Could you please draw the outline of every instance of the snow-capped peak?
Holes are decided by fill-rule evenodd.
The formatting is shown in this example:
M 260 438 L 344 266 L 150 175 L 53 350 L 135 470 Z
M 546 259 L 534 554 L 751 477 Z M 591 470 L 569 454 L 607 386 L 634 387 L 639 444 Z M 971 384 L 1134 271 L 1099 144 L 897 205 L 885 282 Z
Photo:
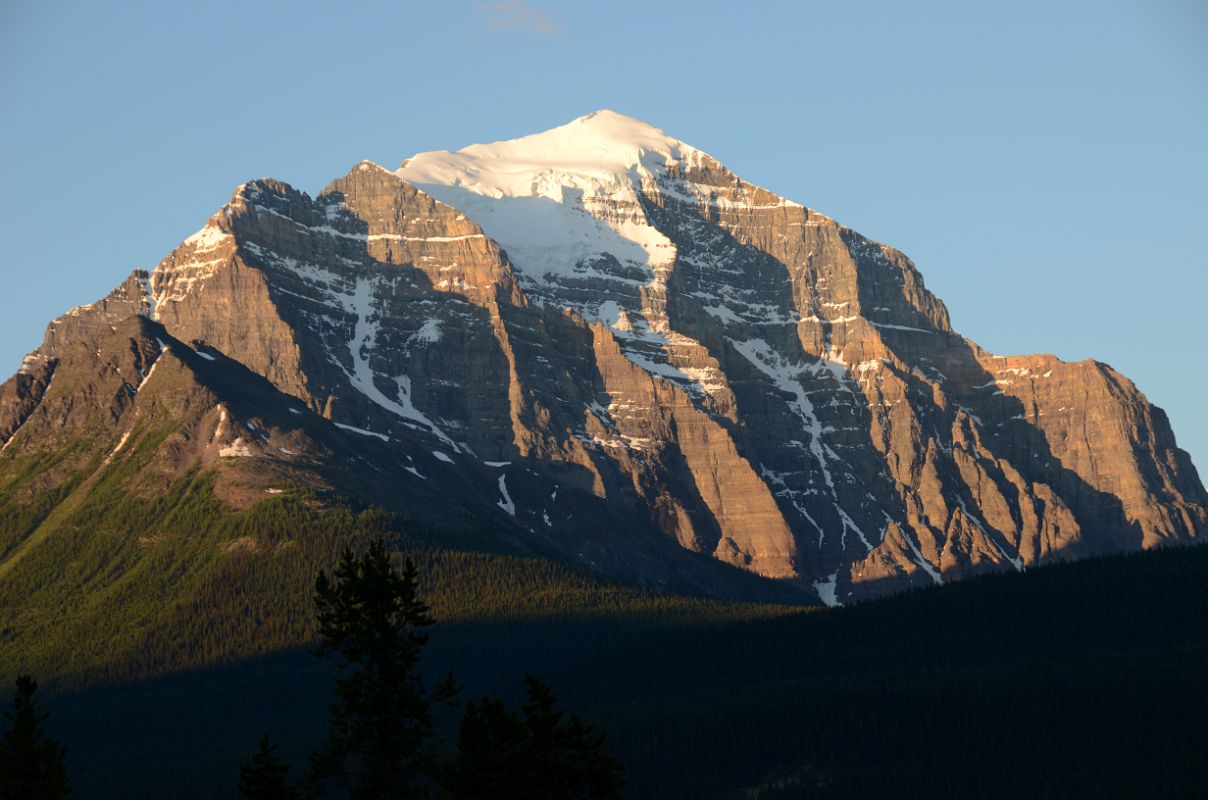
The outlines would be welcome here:
M 698 156 L 700 152 L 647 123 L 609 110 L 600 110 L 545 132 L 489 144 L 475 144 L 456 152 L 438 151 L 422 153 L 404 162 L 398 174 L 414 184 L 440 184 L 461 186 L 477 193 L 495 197 L 532 195 L 532 177 L 544 173 L 556 173 L 594 181 L 629 180 L 634 169 L 655 170 L 669 163 Z
M 644 270 L 646 280 L 653 280 L 655 269 L 674 262 L 676 248 L 650 224 L 641 208 L 638 193 L 655 181 L 671 163 L 698 163 L 704 154 L 647 123 L 603 109 L 542 133 L 494 143 L 472 145 L 457 151 L 425 152 L 405 161 L 396 174 L 436 198 L 465 212 L 506 249 L 521 277 L 530 289 L 556 284 L 569 277 L 580 279 L 602 255 L 612 256 L 626 270 Z

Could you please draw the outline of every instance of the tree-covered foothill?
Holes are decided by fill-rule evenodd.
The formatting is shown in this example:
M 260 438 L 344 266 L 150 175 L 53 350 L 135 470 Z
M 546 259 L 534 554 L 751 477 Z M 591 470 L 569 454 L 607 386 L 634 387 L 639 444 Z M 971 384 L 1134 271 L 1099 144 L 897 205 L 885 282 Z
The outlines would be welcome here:
M 546 677 L 566 706 L 596 722 L 625 767 L 626 793 L 630 798 L 833 797 L 1196 797 L 1208 783 L 1208 682 L 1208 547 L 1173 549 L 1032 569 L 1025 573 L 979 578 L 837 610 L 722 602 L 615 583 L 557 561 L 504 547 L 488 525 L 456 537 L 318 490 L 292 489 L 236 509 L 218 499 L 219 483 L 206 471 L 164 476 L 160 488 L 130 484 L 131 463 L 147 460 L 142 443 L 160 434 L 150 431 L 129 443 L 112 465 L 127 477 L 60 483 L 58 503 L 46 504 L 32 481 L 60 466 L 5 454 L 0 470 L 0 560 L 11 566 L 0 580 L 0 666 L 36 675 L 54 705 L 54 733 L 70 746 L 73 788 L 83 796 L 103 800 L 226 796 L 261 731 L 273 731 L 283 762 L 301 766 L 326 731 L 326 703 L 335 675 L 309 653 L 320 637 L 312 603 L 316 572 L 333 573 L 346 547 L 362 554 L 376 539 L 412 559 L 434 619 L 420 667 L 429 682 L 452 670 L 481 711 L 485 694 L 512 717 L 523 716 L 518 676 L 531 671 Z M 455 761 L 460 709 L 434 715 L 446 762 Z

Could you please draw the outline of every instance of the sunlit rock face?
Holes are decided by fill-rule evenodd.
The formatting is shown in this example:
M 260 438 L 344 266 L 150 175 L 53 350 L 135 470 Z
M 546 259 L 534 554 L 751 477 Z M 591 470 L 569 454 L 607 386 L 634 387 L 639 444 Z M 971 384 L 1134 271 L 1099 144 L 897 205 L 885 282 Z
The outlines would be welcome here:
M 796 586 L 831 604 L 973 574 L 1194 539 L 1206 529 L 1208 498 L 1187 455 L 1176 447 L 1167 419 L 1125 378 L 1099 362 L 1066 363 L 1048 355 L 1005 357 L 986 353 L 951 329 L 946 310 L 907 257 L 805 207 L 741 180 L 710 156 L 640 121 L 602 110 L 547 132 L 505 142 L 416 155 L 394 172 L 364 161 L 314 199 L 271 179 L 251 182 L 150 273 L 137 273 L 109 298 L 51 324 L 45 343 L 0 391 L 0 432 L 6 446 L 29 448 L 72 345 L 137 317 L 179 342 L 237 363 L 297 406 L 294 413 L 329 421 L 330 434 L 374 449 L 363 461 L 377 492 L 439 520 L 441 494 L 418 490 L 420 481 L 441 480 L 444 494 L 510 532 L 607 573 L 662 586 L 700 568 L 688 550 Z M 239 445 L 260 462 L 291 458 L 250 433 Z M 132 352 L 153 361 L 162 348 L 146 333 Z M 108 424 L 124 426 L 121 407 Z

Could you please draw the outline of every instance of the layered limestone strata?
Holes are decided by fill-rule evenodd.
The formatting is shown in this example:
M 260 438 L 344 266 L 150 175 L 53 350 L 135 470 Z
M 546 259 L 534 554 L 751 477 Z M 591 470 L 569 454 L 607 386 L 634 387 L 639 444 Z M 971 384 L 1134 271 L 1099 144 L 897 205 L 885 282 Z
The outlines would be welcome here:
M 986 353 L 951 329 L 946 310 L 907 257 L 822 215 L 743 181 L 708 155 L 627 116 L 600 111 L 542 135 L 409 158 L 396 173 L 364 161 L 314 199 L 274 180 L 251 181 L 149 274 L 137 273 L 104 301 L 53 323 L 44 344 L 0 391 L 0 434 L 7 448 L 46 401 L 72 347 L 141 314 L 173 338 L 237 363 L 349 437 L 398 451 L 390 465 L 402 496 L 428 463 L 456 473 L 464 503 L 489 508 L 501 525 L 606 572 L 657 583 L 684 566 L 667 557 L 666 543 L 814 591 L 830 603 L 973 574 L 1194 539 L 1206 528 L 1208 498 L 1187 455 L 1176 447 L 1168 421 L 1129 381 L 1099 362 L 1064 363 L 1051 356 L 1002 357 Z

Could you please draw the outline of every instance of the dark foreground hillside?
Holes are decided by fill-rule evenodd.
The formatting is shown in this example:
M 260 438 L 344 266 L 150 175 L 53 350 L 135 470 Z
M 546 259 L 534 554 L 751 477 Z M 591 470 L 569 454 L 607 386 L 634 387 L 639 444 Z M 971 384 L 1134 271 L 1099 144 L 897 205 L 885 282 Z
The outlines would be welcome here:
M 1137 554 L 971 581 L 832 612 L 717 603 L 606 585 L 546 561 L 486 553 L 444 551 L 412 543 L 428 575 L 432 600 L 447 620 L 434 630 L 426 665 L 434 674 L 451 668 L 466 686 L 465 700 L 487 691 L 516 696 L 525 670 L 546 676 L 566 705 L 603 724 L 628 769 L 632 797 L 736 797 L 759 787 L 763 797 L 1196 797 L 1208 786 L 1208 547 Z M 137 678 L 135 669 L 82 689 L 65 680 L 45 698 L 54 734 L 66 741 L 75 784 L 80 797 L 232 797 L 238 767 L 263 732 L 271 732 L 298 766 L 320 737 L 332 675 L 305 648 L 294 646 L 207 667 Z M 265 612 L 233 587 L 262 573 L 231 568 L 229 590 L 195 602 L 197 619 L 215 619 L 207 603 L 227 604 L 233 616 Z M 178 607 L 176 619 L 190 647 L 205 640 L 206 631 L 189 628 L 190 609 Z M 289 580 L 305 594 L 301 572 Z
M 787 787 L 764 797 L 1202 797 L 1208 788 L 1208 561 L 1208 548 L 1201 546 L 1058 566 L 1026 574 L 981 579 L 843 610 L 737 624 L 716 635 L 692 635 L 611 657 L 580 678 L 584 699 L 608 721 L 630 766 L 635 797 L 723 796 L 714 787 L 783 784 Z M 592 690 L 622 686 L 614 703 Z

